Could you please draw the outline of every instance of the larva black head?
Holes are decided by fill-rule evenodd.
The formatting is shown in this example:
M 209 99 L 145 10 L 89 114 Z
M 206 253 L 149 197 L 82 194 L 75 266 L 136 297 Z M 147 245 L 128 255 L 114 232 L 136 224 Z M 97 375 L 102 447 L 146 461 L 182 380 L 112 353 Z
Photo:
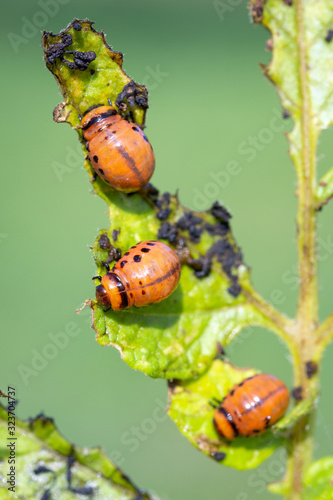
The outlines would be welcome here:
M 110 307 L 110 300 L 106 290 L 104 286 L 102 285 L 98 285 L 96 288 L 96 298 L 98 302 L 99 303 L 104 306 L 109 307 Z

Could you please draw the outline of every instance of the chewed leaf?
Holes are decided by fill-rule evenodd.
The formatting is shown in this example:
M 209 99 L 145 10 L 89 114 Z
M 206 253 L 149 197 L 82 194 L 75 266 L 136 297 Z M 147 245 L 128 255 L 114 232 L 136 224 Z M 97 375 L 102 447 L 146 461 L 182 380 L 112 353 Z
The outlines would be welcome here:
M 80 20 L 76 19 L 64 30 L 59 34 L 44 32 L 42 40 L 46 65 L 56 78 L 66 100 L 55 111 L 55 121 L 67 121 L 73 126 L 79 125 L 79 118 L 89 107 L 100 104 L 108 105 L 110 101 L 124 112 L 124 116 L 130 118 L 141 126 L 144 122 L 145 111 L 147 107 L 147 92 L 145 87 L 137 84 L 126 75 L 122 68 L 123 57 L 121 53 L 113 51 L 106 42 L 103 32 L 99 33 L 92 28 L 92 22 L 87 20 Z M 72 116 L 67 116 L 70 111 Z
M 320 459 L 312 463 L 305 472 L 303 479 L 303 485 L 302 500 L 333 500 L 333 457 L 329 456 Z M 290 492 L 290 486 L 286 478 L 280 482 L 277 482 L 269 484 L 268 488 L 271 493 L 287 496 Z
M 280 96 L 282 104 L 294 121 L 294 128 L 288 135 L 290 146 L 289 151 L 295 166 L 299 181 L 302 182 L 304 159 L 308 159 L 307 167 L 311 172 L 315 172 L 315 154 L 319 133 L 333 124 L 333 101 L 332 97 L 333 79 L 332 63 L 333 55 L 332 29 L 333 23 L 333 6 L 331 2 L 321 2 L 319 7 L 317 0 L 309 0 L 305 2 L 273 0 L 251 0 L 251 8 L 253 16 L 255 22 L 260 22 L 271 31 L 272 37 L 273 57 L 269 65 L 263 67 L 264 73 L 274 84 Z M 331 174 L 328 175 L 327 183 L 325 177 L 322 184 L 317 187 L 317 209 L 322 207 L 332 197 Z
M 95 192 L 105 199 L 108 193 L 114 190 L 96 176 L 88 158 L 80 127 L 81 118 L 88 109 L 94 106 L 112 104 L 124 118 L 137 124 L 143 129 L 145 125 L 145 116 L 148 105 L 148 95 L 146 87 L 138 84 L 128 77 L 122 68 L 123 57 L 121 53 L 113 51 L 107 43 L 103 32 L 99 33 L 93 29 L 91 21 L 75 19 L 65 30 L 58 34 L 43 32 L 42 43 L 46 66 L 52 72 L 56 79 L 65 100 L 57 106 L 53 113 L 54 120 L 59 123 L 66 122 L 76 129 L 82 144 L 83 154 L 85 158 L 84 165 L 90 176 Z
M 293 117 L 296 123 L 300 120 L 300 110 L 304 105 L 306 98 L 311 102 L 311 113 L 314 127 L 318 130 L 325 129 L 333 123 L 333 103 L 331 90 L 333 86 L 333 73 L 328 68 L 332 68 L 333 46 L 332 39 L 328 36 L 333 24 L 333 5 L 329 2 L 322 2 L 319 9 L 317 0 L 310 0 L 299 5 L 295 2 L 282 2 L 278 0 L 252 0 L 252 11 L 255 22 L 260 22 L 271 31 L 273 39 L 273 58 L 271 62 L 264 70 L 269 77 L 276 85 L 284 107 Z M 306 90 L 303 86 L 304 75 L 306 78 Z M 307 74 L 303 75 L 303 71 Z
M 225 440 L 216 431 L 213 424 L 214 409 L 210 403 L 215 399 L 221 400 L 233 386 L 256 373 L 254 369 L 240 369 L 220 360 L 216 359 L 206 373 L 193 381 L 180 382 L 170 385 L 169 396 L 170 405 L 168 413 L 182 432 L 194 446 L 207 455 L 224 465 L 243 470 L 256 467 L 271 455 L 282 443 L 282 439 L 269 430 L 262 434 L 255 437 L 239 437 L 232 441 Z
M 14 435 L 8 440 L 8 413 L 0 404 L 0 478 L 6 478 L 0 485 L 0 499 L 21 498 L 40 498 L 44 499 L 59 498 L 73 499 L 90 498 L 97 500 L 150 500 L 150 496 L 133 485 L 130 481 L 110 460 L 100 448 L 80 448 L 65 440 L 55 427 L 53 420 L 42 415 L 25 422 L 16 420 Z M 7 479 L 10 472 L 8 458 L 10 450 L 7 445 L 12 440 L 13 445 L 12 452 L 16 453 L 15 472 L 13 478 L 9 477 L 13 484 L 7 483 Z M 14 491 L 7 488 L 15 485 Z
M 92 301 L 93 323 L 100 345 L 115 345 L 121 352 L 124 360 L 132 367 L 154 377 L 175 378 L 190 378 L 205 371 L 215 356 L 218 344 L 226 345 L 247 325 L 273 326 L 267 317 L 254 307 L 249 290 L 249 272 L 243 261 L 241 252 L 232 236 L 229 223 L 230 213 L 217 203 L 206 213 L 195 213 L 183 207 L 176 196 L 158 195 L 158 191 L 148 185 L 137 194 L 127 195 L 114 190 L 95 174 L 87 155 L 84 166 L 89 171 L 94 189 L 107 203 L 112 227 L 100 233 L 92 250 L 98 267 L 98 275 L 103 275 L 107 270 L 103 263 L 111 264 L 137 242 L 152 239 L 166 240 L 177 251 L 182 263 L 182 272 L 179 286 L 169 298 L 159 303 L 138 309 L 134 307 L 120 312 L 105 311 L 96 301 Z M 122 71 L 122 55 L 112 51 L 105 41 L 104 34 L 93 30 L 91 21 L 74 20 L 59 36 L 44 32 L 43 43 L 46 64 L 58 81 L 65 100 L 55 111 L 56 121 L 66 121 L 76 128 L 81 140 L 80 117 L 89 107 L 107 103 L 109 98 L 124 118 L 143 126 L 147 104 L 147 90 L 134 82 Z M 87 151 L 82 140 L 85 156 Z
M 193 213 L 181 206 L 176 197 L 166 194 L 159 196 L 155 194 L 136 195 L 129 197 L 120 193 L 115 193 L 109 206 L 109 214 L 113 230 L 101 231 L 92 250 L 101 275 L 106 272 L 102 262 L 112 263 L 116 257 L 117 251 L 122 254 L 139 241 L 150 239 L 164 239 L 175 248 L 183 262 L 180 283 L 175 292 L 164 301 L 140 309 L 135 307 L 119 312 L 110 311 L 104 312 L 103 307 L 94 301 L 92 305 L 94 313 L 94 327 L 97 334 L 96 338 L 101 345 L 113 344 L 120 349 L 123 359 L 132 367 L 154 377 L 177 378 L 189 378 L 205 371 L 217 353 L 217 344 L 227 345 L 241 329 L 250 324 L 264 324 L 264 320 L 255 310 L 242 293 L 239 278 L 249 273 L 242 261 L 242 256 L 231 235 L 228 219 L 230 215 L 217 205 L 208 213 Z M 167 215 L 166 220 L 159 221 L 160 212 Z

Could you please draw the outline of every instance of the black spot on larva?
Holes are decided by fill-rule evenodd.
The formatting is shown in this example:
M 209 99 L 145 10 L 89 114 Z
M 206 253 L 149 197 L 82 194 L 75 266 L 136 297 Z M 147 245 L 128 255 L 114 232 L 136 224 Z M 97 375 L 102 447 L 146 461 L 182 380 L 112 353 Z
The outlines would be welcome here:
M 105 119 L 111 116 L 117 115 L 117 111 L 115 109 L 111 108 L 106 111 L 107 112 L 97 114 L 92 117 L 86 125 L 82 128 L 84 131 L 87 130 L 93 125 L 100 122 Z M 99 105 L 92 107 L 88 108 L 88 109 L 101 107 Z M 84 113 L 87 114 L 88 110 Z
M 86 144 L 86 148 L 88 152 L 90 151 L 89 147 L 89 143 L 87 142 Z
M 303 399 L 303 390 L 302 386 L 294 387 L 291 393 L 293 398 L 297 401 L 302 401 Z
M 139 285 L 142 285 L 142 281 L 139 281 Z
M 147 248 L 143 248 L 142 247 L 141 252 L 146 253 L 147 253 L 151 250 Z
M 127 262 L 126 260 L 122 260 L 120 263 L 121 268 L 123 268 Z
M 135 245 L 133 246 L 129 247 L 132 249 L 136 248 L 137 245 Z
M 327 42 L 331 42 L 333 38 L 333 30 L 331 29 L 329 29 L 325 38 L 326 43 Z
M 130 255 L 129 254 L 129 252 L 127 252 L 123 255 L 126 256 Z
M 224 415 L 230 424 L 232 428 L 234 433 L 234 437 L 237 437 L 239 434 L 238 428 L 236 423 L 234 421 L 231 414 L 227 412 L 227 410 L 222 406 L 220 407 L 219 407 L 218 411 Z
M 116 134 L 117 131 L 115 130 L 111 132 L 113 133 L 111 134 Z
M 305 369 L 307 378 L 312 378 L 314 374 L 316 374 L 318 371 L 318 365 L 316 362 L 312 361 L 308 361 L 305 365 Z
M 98 156 L 94 155 L 93 157 L 93 161 L 96 163 L 98 163 Z
M 139 131 L 139 128 L 135 126 L 134 127 L 133 125 L 132 130 L 137 131 Z
M 133 294 L 134 293 L 130 292 L 130 295 L 133 299 Z
M 103 174 L 104 176 L 104 172 L 103 169 L 100 168 L 98 169 L 102 176 Z
M 140 255 L 135 255 L 133 259 L 135 262 L 140 262 L 142 258 Z
M 234 396 L 233 395 L 235 391 L 235 389 L 232 389 L 230 392 L 230 396 Z
M 83 116 L 84 117 L 91 111 L 98 108 L 102 106 L 102 104 L 100 103 L 98 104 L 97 104 L 90 106 L 84 111 Z
M 225 459 L 226 455 L 224 452 L 215 452 L 212 454 L 212 458 L 219 462 Z
M 142 290 L 142 295 L 145 295 L 146 294 L 145 290 Z
M 79 31 L 83 30 L 82 29 L 82 27 L 78 22 L 74 22 L 72 25 L 74 29 L 74 30 Z
M 148 242 L 147 245 L 150 246 L 155 246 L 155 244 L 151 242 Z
M 271 419 L 271 416 L 267 416 L 265 419 L 265 428 L 267 429 L 269 427 Z
M 144 133 L 143 136 L 144 140 L 148 143 L 149 142 L 148 139 Z
M 259 429 L 255 429 L 251 432 L 253 432 L 253 434 L 257 434 L 261 432 L 260 431 Z

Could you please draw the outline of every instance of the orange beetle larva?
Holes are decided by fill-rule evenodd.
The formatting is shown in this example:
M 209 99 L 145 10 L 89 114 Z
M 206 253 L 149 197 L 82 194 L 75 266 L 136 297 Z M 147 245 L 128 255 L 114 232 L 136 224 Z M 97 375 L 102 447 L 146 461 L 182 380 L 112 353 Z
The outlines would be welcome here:
M 238 436 L 251 436 L 259 434 L 266 430 L 284 415 L 289 405 L 289 392 L 284 383 L 275 376 L 267 374 L 258 374 L 246 379 L 231 389 L 222 401 L 220 405 L 215 409 L 213 422 L 218 433 L 230 441 Z
M 101 278 L 101 284 L 96 287 L 96 298 L 99 303 L 116 311 L 133 306 L 141 307 L 153 303 L 157 303 L 168 297 L 175 289 L 179 281 L 181 267 L 179 259 L 175 252 L 167 244 L 157 241 L 145 241 L 139 243 L 126 252 L 116 265 Z
M 128 193 L 138 191 L 148 183 L 154 171 L 155 165 L 155 158 L 151 145 L 142 130 L 135 123 L 131 123 L 122 118 L 112 106 L 98 106 L 88 111 L 81 121 L 83 135 L 87 142 L 86 146 L 92 166 L 98 175 L 107 183 L 117 190 Z

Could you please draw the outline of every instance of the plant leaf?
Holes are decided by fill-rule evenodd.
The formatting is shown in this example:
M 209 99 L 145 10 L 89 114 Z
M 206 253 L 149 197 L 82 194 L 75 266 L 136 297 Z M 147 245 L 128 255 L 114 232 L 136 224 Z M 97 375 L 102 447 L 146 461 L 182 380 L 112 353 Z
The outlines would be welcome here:
M 78 126 L 80 122 L 79 118 L 90 106 L 99 104 L 108 105 L 109 98 L 118 108 L 122 106 L 124 116 L 141 125 L 144 125 L 145 112 L 147 108 L 147 92 L 145 87 L 137 84 L 126 75 L 122 68 L 123 57 L 121 53 L 113 51 L 106 42 L 104 33 L 98 33 L 93 29 L 91 21 L 75 19 L 68 27 L 59 34 L 54 35 L 48 32 L 43 33 L 42 41 L 45 61 L 48 68 L 54 75 L 66 100 L 55 108 L 54 119 L 61 122 L 67 121 L 73 126 Z
M 111 500 L 150 500 L 150 496 L 133 485 L 129 479 L 113 464 L 100 448 L 80 448 L 68 442 L 57 430 L 52 419 L 41 415 L 24 422 L 16 419 L 14 437 L 8 437 L 8 414 L 4 407 L 0 405 L 0 498 L 6 499 L 13 498 L 60 498 L 73 499 L 86 497 L 103 500 L 107 498 Z M 15 438 L 16 451 L 15 473 L 16 481 L 15 493 L 8 491 L 7 475 L 10 471 L 8 462 L 9 450 L 7 446 Z
M 304 488 L 302 494 L 302 500 L 333 500 L 333 457 L 328 456 L 320 459 L 312 463 L 305 472 L 303 479 L 303 484 Z M 290 483 L 287 478 L 279 482 L 268 484 L 268 490 L 272 493 L 280 495 L 286 495 L 290 493 Z
M 265 74 L 275 85 L 281 99 L 282 104 L 294 121 L 294 128 L 288 136 L 290 147 L 290 154 L 294 162 L 300 180 L 302 176 L 302 171 L 305 155 L 309 160 L 308 168 L 312 168 L 315 158 L 315 151 L 319 133 L 333 124 L 333 73 L 332 69 L 333 51 L 333 43 L 331 33 L 333 22 L 333 7 L 331 2 L 321 2 L 319 7 L 317 0 L 300 1 L 260 0 L 251 0 L 251 8 L 254 20 L 263 24 L 271 32 L 273 40 L 273 58 L 268 66 L 262 66 Z M 319 202 L 322 201 L 323 190 L 318 187 Z
M 303 3 L 296 1 L 292 3 L 287 1 L 282 3 L 278 0 L 270 0 L 264 1 L 252 0 L 251 4 L 255 22 L 261 22 L 273 35 L 273 58 L 269 65 L 263 67 L 264 71 L 277 87 L 283 106 L 294 119 L 296 128 L 300 122 L 300 110 L 303 105 L 305 97 L 300 75 L 302 63 L 301 58 L 305 55 L 307 63 L 306 73 L 308 94 L 311 104 L 312 126 L 317 131 L 325 129 L 333 124 L 333 75 L 332 71 L 333 43 L 327 38 L 333 23 L 333 5 L 329 2 L 322 2 L 319 9 L 317 0 L 309 0 Z
M 220 360 L 216 359 L 207 372 L 195 380 L 185 381 L 170 384 L 169 397 L 169 407 L 168 414 L 173 419 L 180 430 L 196 448 L 212 458 L 227 466 L 242 470 L 249 469 L 256 467 L 265 460 L 283 443 L 283 439 L 275 434 L 270 430 L 260 435 L 253 437 L 239 437 L 232 441 L 228 441 L 219 436 L 213 425 L 214 408 L 210 404 L 213 398 L 221 400 L 233 386 L 258 372 L 253 369 L 241 369 Z
M 304 497 L 304 500 L 333 500 L 333 457 L 325 457 L 312 463 L 305 473 L 304 480 L 305 492 L 303 493 Z
M 241 259 L 241 254 L 232 238 L 228 223 L 217 219 L 212 213 L 193 213 L 181 206 L 176 197 L 168 195 L 152 196 L 148 199 L 149 203 L 139 195 L 129 197 L 121 193 L 114 193 L 108 210 L 113 230 L 101 232 L 94 245 L 93 252 L 100 273 L 104 274 L 105 268 L 99 263 L 112 260 L 112 249 L 115 244 L 122 253 L 138 241 L 149 239 L 165 239 L 169 244 L 173 243 L 180 254 L 190 252 L 191 258 L 183 265 L 179 287 L 169 298 L 159 303 L 143 308 L 133 308 L 119 312 L 109 311 L 105 313 L 102 307 L 93 300 L 94 324 L 97 341 L 102 345 L 114 345 L 121 351 L 123 359 L 132 367 L 154 377 L 177 378 L 190 378 L 206 370 L 217 353 L 217 344 L 227 345 L 248 324 L 265 324 L 265 320 L 254 308 L 240 291 L 238 278 L 249 274 Z M 159 221 L 158 214 L 166 198 L 165 209 L 170 211 L 167 222 Z M 208 266 L 207 276 L 198 279 L 197 274 L 205 273 L 205 265 Z M 186 227 L 186 219 L 195 222 Z M 196 238 L 192 237 L 198 233 L 202 233 Z
M 231 234 L 229 223 L 230 213 L 217 203 L 206 213 L 195 213 L 183 207 L 176 196 L 161 195 L 149 185 L 140 194 L 128 195 L 115 191 L 96 176 L 86 155 L 85 168 L 89 171 L 94 189 L 107 203 L 112 227 L 100 233 L 93 247 L 93 252 L 100 276 L 107 271 L 101 262 L 111 263 L 135 243 L 149 239 L 163 239 L 176 248 L 183 264 L 180 283 L 176 291 L 166 300 L 158 304 L 138 309 L 134 307 L 121 312 L 105 311 L 95 301 L 91 302 L 96 339 L 102 345 L 114 345 L 121 351 L 123 359 L 132 367 L 154 377 L 177 378 L 189 378 L 205 371 L 212 361 L 220 344 L 226 345 L 247 325 L 258 325 L 271 327 L 271 323 L 252 303 L 248 293 L 242 292 L 242 285 L 246 287 L 249 281 L 249 272 L 242 260 L 242 255 Z M 145 88 L 130 80 L 121 69 L 122 55 L 112 51 L 105 41 L 104 35 L 93 30 L 90 21 L 75 20 L 60 34 L 43 33 L 43 44 L 47 66 L 57 79 L 65 99 L 55 110 L 55 121 L 66 121 L 76 128 L 82 141 L 79 116 L 92 105 L 103 104 L 110 98 L 124 117 L 144 126 L 145 113 L 147 106 L 147 93 Z M 82 140 L 84 155 L 88 154 Z

